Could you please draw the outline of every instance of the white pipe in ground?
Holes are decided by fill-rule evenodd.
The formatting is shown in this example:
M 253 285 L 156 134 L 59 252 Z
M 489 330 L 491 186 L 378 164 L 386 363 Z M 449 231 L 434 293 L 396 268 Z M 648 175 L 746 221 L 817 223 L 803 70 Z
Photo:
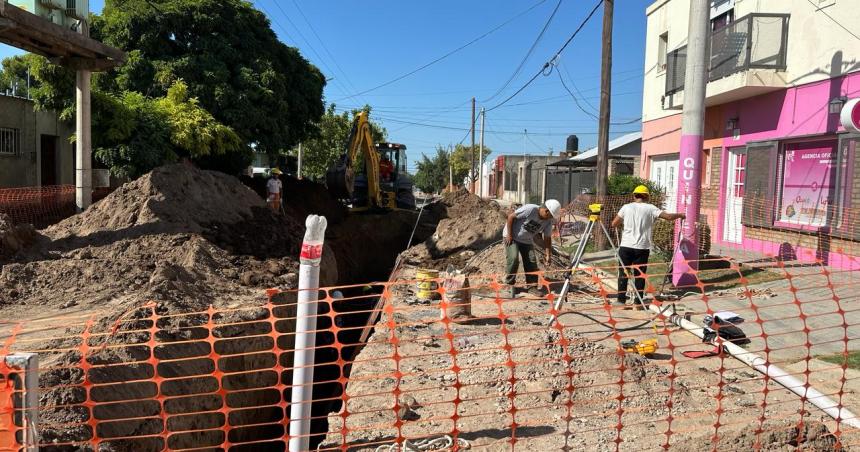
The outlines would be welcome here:
M 314 373 L 314 360 L 319 290 L 319 275 L 324 236 L 327 225 L 326 217 L 311 215 L 306 218 L 306 230 L 301 250 L 298 289 L 297 309 L 290 412 L 289 443 L 289 452 L 307 451 L 309 447 L 312 397 Z
M 767 362 L 764 358 L 754 353 L 750 352 L 735 344 L 718 338 L 715 345 L 722 346 L 730 355 L 765 375 L 822 410 L 834 419 L 856 429 L 860 429 L 860 419 L 848 409 L 839 406 L 835 401 L 798 379 L 790 375 L 780 368 Z M 661 317 L 665 317 L 669 322 L 684 329 L 700 338 L 704 339 L 704 328 L 693 323 L 678 315 L 671 306 L 659 307 L 652 303 L 650 306 L 650 310 Z

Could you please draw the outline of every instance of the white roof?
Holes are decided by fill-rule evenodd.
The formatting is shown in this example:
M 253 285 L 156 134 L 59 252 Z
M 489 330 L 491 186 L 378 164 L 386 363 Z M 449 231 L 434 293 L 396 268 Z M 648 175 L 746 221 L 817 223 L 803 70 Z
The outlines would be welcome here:
M 610 141 L 609 144 L 609 153 L 616 149 L 620 148 L 637 140 L 641 140 L 642 136 L 642 132 L 635 132 L 633 133 L 627 134 Z M 598 152 L 597 146 L 572 157 L 568 160 L 579 161 L 584 161 L 596 157 Z

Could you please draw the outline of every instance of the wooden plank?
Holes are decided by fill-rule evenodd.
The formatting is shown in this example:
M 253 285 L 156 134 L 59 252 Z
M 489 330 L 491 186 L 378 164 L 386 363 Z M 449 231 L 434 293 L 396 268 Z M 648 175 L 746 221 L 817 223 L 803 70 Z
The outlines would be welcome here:
M 67 50 L 65 54 L 59 53 L 49 56 L 56 57 L 65 57 L 90 56 L 100 59 L 110 59 L 122 64 L 126 58 L 124 51 L 105 45 L 101 42 L 72 31 L 5 2 L 5 0 L 0 0 L 0 15 L 12 21 L 17 25 L 19 34 L 30 32 L 44 40 L 53 47 L 58 44 L 60 48 Z

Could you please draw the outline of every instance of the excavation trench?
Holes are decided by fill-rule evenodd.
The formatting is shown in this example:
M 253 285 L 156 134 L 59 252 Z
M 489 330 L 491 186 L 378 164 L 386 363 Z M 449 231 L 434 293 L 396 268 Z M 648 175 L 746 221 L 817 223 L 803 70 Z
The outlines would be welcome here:
M 69 327 L 61 322 L 56 334 L 44 333 L 45 340 L 12 345 L 11 349 L 40 353 L 40 450 L 150 451 L 192 448 L 199 450 L 283 450 L 291 392 L 298 262 L 304 219 L 309 214 L 322 214 L 329 220 L 321 269 L 321 286 L 356 285 L 388 280 L 397 255 L 406 248 L 415 227 L 414 243 L 424 240 L 435 230 L 437 218 L 427 211 L 416 229 L 417 212 L 395 211 L 382 214 L 349 214 L 317 184 L 285 180 L 285 215 L 271 213 L 260 198 L 232 177 L 177 165 L 164 167 L 123 186 L 85 212 L 39 232 L 32 246 L 0 259 L 0 315 L 14 319 L 29 311 L 62 319 L 67 305 L 95 316 L 90 324 Z M 327 413 L 339 410 L 343 383 L 351 370 L 348 362 L 356 352 L 360 333 L 379 294 L 358 289 L 343 289 L 346 300 L 320 304 L 313 409 L 313 444 L 320 442 L 327 429 Z M 283 289 L 272 300 L 272 309 L 266 307 L 265 288 Z M 3 297 L 14 293 L 14 303 L 4 303 Z

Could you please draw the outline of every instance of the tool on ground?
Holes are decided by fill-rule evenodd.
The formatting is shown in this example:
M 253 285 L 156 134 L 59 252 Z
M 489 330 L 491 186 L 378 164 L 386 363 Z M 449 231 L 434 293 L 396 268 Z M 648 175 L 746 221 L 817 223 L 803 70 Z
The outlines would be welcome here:
M 637 341 L 636 339 L 628 339 L 621 341 L 621 346 L 624 351 L 630 353 L 636 353 L 640 355 L 646 356 L 654 354 L 658 348 L 658 341 L 655 337 L 641 341 Z
M 628 278 L 634 279 L 629 269 L 624 265 L 620 257 L 618 248 L 613 241 L 605 225 L 600 221 L 600 217 L 602 210 L 602 204 L 595 203 L 588 206 L 590 214 L 588 223 L 574 254 L 570 266 L 564 275 L 564 282 L 561 290 L 556 298 L 554 306 L 554 311 L 559 312 L 564 301 L 565 301 L 571 285 L 572 276 L 579 266 L 586 249 L 588 241 L 592 234 L 595 224 L 599 224 L 610 246 L 614 252 L 614 256 L 620 267 L 627 274 Z M 642 306 L 646 306 L 639 293 L 634 288 L 634 293 L 637 300 Z M 551 327 L 557 319 L 557 315 L 553 314 L 550 319 L 549 324 Z

